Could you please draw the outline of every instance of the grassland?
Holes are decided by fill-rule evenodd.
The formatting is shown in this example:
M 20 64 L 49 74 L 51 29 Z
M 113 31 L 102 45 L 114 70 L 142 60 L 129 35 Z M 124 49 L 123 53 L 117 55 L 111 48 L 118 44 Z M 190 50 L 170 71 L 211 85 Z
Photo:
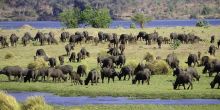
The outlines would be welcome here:
M 184 105 L 186 106 L 182 105 L 181 106 L 179 105 L 94 105 L 96 106 L 92 105 L 86 105 L 88 106 L 83 106 L 67 107 L 55 107 L 56 110 L 95 110 L 93 109 L 98 110 L 119 110 L 117 109 L 122 110 L 218 110 L 220 107 L 220 105 Z
M 116 80 L 115 83 L 110 82 L 110 84 L 105 83 L 92 86 L 84 86 L 74 85 L 69 82 L 62 83 L 42 82 L 23 83 L 19 82 L 7 82 L 7 77 L 3 75 L 0 75 L 0 89 L 4 90 L 27 91 L 41 91 L 54 93 L 59 95 L 70 96 L 79 96 L 83 95 L 90 96 L 125 96 L 129 97 L 150 98 L 177 99 L 175 98 L 220 98 L 220 90 L 216 89 L 210 89 L 209 84 L 213 78 L 206 75 L 202 74 L 202 67 L 196 67 L 196 68 L 201 76 L 201 80 L 198 82 L 194 82 L 194 90 L 173 90 L 172 83 L 176 78 L 172 76 L 171 70 L 168 75 L 156 75 L 151 77 L 150 85 L 131 85 L 131 81 L 120 81 Z M 137 35 L 139 31 L 145 31 L 149 33 L 155 30 L 159 32 L 159 35 L 169 37 L 170 32 L 185 33 L 183 32 L 189 33 L 190 32 L 201 37 L 201 38 L 206 40 L 197 44 L 182 44 L 179 48 L 175 50 L 171 49 L 169 45 L 163 45 L 162 49 L 158 49 L 156 43 L 150 46 L 146 46 L 144 42 L 138 41 L 137 44 L 128 44 L 126 47 L 125 53 L 127 60 L 126 64 L 133 63 L 137 64 L 141 62 L 146 52 L 150 52 L 155 56 L 161 56 L 164 60 L 169 53 L 175 52 L 180 60 L 180 66 L 186 68 L 187 66 L 185 63 L 189 53 L 193 53 L 197 54 L 198 51 L 202 51 L 202 55 L 208 55 L 207 50 L 210 45 L 209 41 L 211 35 L 215 35 L 217 39 L 220 39 L 220 27 L 199 28 L 197 27 L 173 27 L 171 28 L 156 28 L 134 29 L 125 29 L 121 28 L 115 29 L 95 29 L 91 28 L 81 29 L 39 29 L 41 30 L 33 29 L 2 30 L 0 30 L 0 35 L 10 36 L 10 34 L 14 33 L 21 37 L 24 33 L 28 31 L 34 36 L 37 31 L 46 32 L 52 31 L 58 39 L 62 31 L 69 31 L 70 33 L 74 33 L 77 31 L 82 31 L 87 30 L 90 35 L 97 36 L 97 33 L 100 31 L 111 33 L 116 33 L 119 35 L 123 33 Z M 19 45 L 15 47 L 0 49 L 0 68 L 10 65 L 19 65 L 24 68 L 31 62 L 33 61 L 33 57 L 37 49 L 43 48 L 49 56 L 56 57 L 56 58 L 60 55 L 66 54 L 64 47 L 65 43 L 59 43 L 59 45 L 34 46 L 30 44 L 26 47 Z M 92 43 L 88 44 L 84 44 L 80 45 L 77 45 L 74 51 L 77 52 L 83 47 L 85 47 L 91 53 L 91 57 L 84 60 L 80 63 L 69 63 L 66 56 L 65 64 L 69 64 L 73 66 L 75 71 L 79 64 L 83 64 L 87 66 L 87 71 L 93 68 L 99 68 L 97 64 L 96 59 L 98 53 L 102 52 L 107 51 L 107 43 L 103 43 L 96 46 Z M 11 53 L 15 56 L 9 60 L 4 57 L 7 53 Z M 220 60 L 220 52 L 218 49 L 215 57 Z M 160 107 L 163 109 L 163 106 Z

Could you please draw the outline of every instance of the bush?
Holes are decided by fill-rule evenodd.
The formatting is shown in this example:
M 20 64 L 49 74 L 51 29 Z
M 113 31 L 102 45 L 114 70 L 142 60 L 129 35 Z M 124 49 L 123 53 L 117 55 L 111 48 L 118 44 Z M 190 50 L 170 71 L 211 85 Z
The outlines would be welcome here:
M 47 103 L 45 102 L 43 97 L 39 96 L 31 96 L 33 97 L 28 97 L 25 102 L 24 107 L 23 105 L 24 110 L 53 110 L 53 108 L 49 105 L 45 104 Z
M 150 63 L 147 63 L 146 65 L 149 69 L 150 67 L 150 71 L 151 70 L 153 75 L 165 75 L 169 73 L 169 66 L 165 61 L 161 60 L 156 60 Z
M 9 95 L 2 91 L 0 91 L 0 110 L 20 110 L 20 106 L 19 105 L 14 97 Z
M 125 65 L 128 66 L 134 69 L 135 68 L 137 67 L 137 62 L 136 64 L 135 60 L 131 60 L 133 61 L 130 61 Z
M 154 60 L 154 56 L 150 53 L 148 51 L 144 57 L 144 59 L 146 62 L 150 62 Z
M 208 21 L 204 20 L 199 20 L 198 22 L 197 20 L 196 27 L 205 27 L 209 26 L 209 25 Z
M 40 57 L 41 58 L 38 58 L 34 61 L 30 63 L 29 63 L 27 67 L 30 69 L 38 69 L 43 67 L 47 67 L 48 65 L 48 64 L 44 59 Z
M 170 42 L 170 47 L 175 50 L 176 49 L 179 47 L 181 43 L 180 40 L 176 39 L 171 43 Z
M 8 53 L 5 55 L 5 59 L 10 59 L 14 57 L 14 54 L 12 53 Z
M 135 23 L 131 23 L 130 26 L 131 29 L 135 29 L 136 28 L 136 24 Z

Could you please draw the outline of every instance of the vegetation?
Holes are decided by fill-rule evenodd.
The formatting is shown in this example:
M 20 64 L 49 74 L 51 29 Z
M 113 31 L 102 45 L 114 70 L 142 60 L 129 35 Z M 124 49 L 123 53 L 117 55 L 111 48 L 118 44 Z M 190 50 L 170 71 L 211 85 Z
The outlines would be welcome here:
M 32 69 L 37 69 L 45 67 L 47 67 L 48 63 L 42 58 L 37 58 L 36 60 L 32 62 L 27 65 L 27 68 Z
M 169 73 L 169 65 L 163 60 L 156 60 L 150 63 L 147 63 L 147 65 L 150 69 L 151 67 L 152 74 L 155 75 L 165 75 Z
M 153 19 L 149 17 L 145 17 L 145 15 L 141 13 L 138 13 L 136 14 L 132 17 L 132 21 L 133 21 L 139 24 L 141 28 L 144 28 L 145 23 L 147 23 L 151 21 Z
M 67 27 L 68 28 L 75 28 L 79 26 L 79 24 L 91 25 L 92 27 L 97 28 L 108 28 L 111 22 L 112 21 L 110 16 L 109 11 L 108 9 L 94 9 L 90 7 L 86 7 L 83 11 L 79 11 L 79 9 L 68 10 L 61 13 L 60 14 L 60 19 Z
M 14 57 L 14 54 L 10 52 L 11 53 L 7 53 L 5 56 L 5 59 L 10 59 Z
M 62 22 L 63 22 L 66 27 L 69 28 L 74 28 L 78 27 L 80 15 L 80 13 L 79 9 L 73 9 L 71 10 L 67 10 L 61 13 L 60 13 L 59 17 L 61 21 Z
M 107 8 L 110 10 L 111 18 L 116 19 L 130 19 L 135 13 L 144 12 L 143 14 L 151 17 L 155 19 L 188 19 L 193 13 L 197 13 L 199 18 L 220 18 L 219 8 L 220 4 L 219 0 L 208 0 L 201 2 L 201 0 L 192 0 L 194 1 L 186 0 L 141 0 L 143 1 L 137 0 L 67 0 L 63 1 L 59 0 L 0 0 L 0 20 L 4 21 L 5 20 L 27 20 L 31 21 L 36 20 L 58 20 L 60 13 L 66 10 L 74 8 L 78 8 L 80 10 L 84 10 L 86 6 L 90 6 L 95 9 L 100 9 Z
M 173 71 L 169 71 L 166 75 L 153 75 L 150 80 L 150 85 L 145 84 L 143 85 L 132 85 L 131 80 L 127 81 L 118 81 L 118 78 L 115 78 L 115 82 L 105 83 L 98 83 L 98 85 L 91 86 L 90 84 L 87 86 L 83 85 L 74 85 L 70 83 L 70 79 L 68 82 L 52 83 L 52 79 L 47 82 L 33 82 L 29 83 L 17 82 L 7 82 L 8 80 L 7 76 L 3 75 L 0 75 L 0 89 L 3 90 L 29 91 L 33 91 L 50 92 L 58 95 L 69 96 L 84 96 L 82 95 L 91 96 L 125 96 L 129 97 L 152 98 L 171 99 L 182 98 L 219 98 L 220 94 L 219 89 L 211 89 L 209 84 L 213 79 L 213 77 L 208 77 L 208 75 L 202 73 L 203 67 L 195 67 L 201 76 L 201 79 L 198 83 L 197 81 L 193 82 L 193 90 L 184 90 L 180 87 L 181 90 L 173 90 L 172 83 L 176 78 L 171 75 Z M 66 31 L 73 35 L 77 31 L 81 32 L 88 31 L 89 35 L 97 37 L 99 30 L 108 33 L 115 33 L 118 35 L 126 33 L 136 35 L 141 31 L 152 33 L 156 30 L 160 36 L 169 36 L 171 32 L 182 33 L 187 32 L 191 32 L 198 36 L 206 41 L 210 41 L 210 35 L 219 35 L 219 26 L 215 27 L 212 26 L 208 28 L 184 27 L 186 28 L 178 27 L 169 27 L 157 29 L 157 28 L 131 29 L 100 29 L 94 28 L 80 29 L 81 28 L 74 29 L 36 29 L 28 30 L 30 29 L 7 30 L 1 30 L 1 34 L 9 38 L 10 34 L 14 33 L 18 36 L 23 36 L 25 32 L 30 32 L 33 37 L 38 31 L 46 33 L 52 32 L 55 34 L 55 38 L 59 39 L 61 32 Z M 152 55 L 161 57 L 161 59 L 165 59 L 168 55 L 174 51 L 180 61 L 180 66 L 184 68 L 189 66 L 185 63 L 190 52 L 195 54 L 199 51 L 204 55 L 208 55 L 207 50 L 210 45 L 209 42 L 202 42 L 194 44 L 181 44 L 177 49 L 173 50 L 169 44 L 162 44 L 162 50 L 157 48 L 157 44 L 152 42 L 152 45 L 146 45 L 144 41 L 138 41 L 134 44 L 126 44 L 125 54 L 126 58 L 126 64 L 134 67 L 142 61 L 147 52 L 150 52 Z M 18 65 L 24 68 L 26 68 L 28 64 L 34 61 L 33 57 L 35 54 L 36 50 L 41 48 L 44 49 L 48 56 L 52 56 L 57 58 L 60 55 L 66 54 L 64 47 L 67 43 L 63 43 L 59 42 L 59 45 L 34 46 L 30 43 L 25 47 L 20 44 L 21 41 L 19 40 L 17 47 L 12 47 L 0 49 L 0 69 L 6 66 L 10 66 Z M 68 57 L 65 57 L 65 64 L 73 65 L 74 71 L 76 71 L 78 65 L 85 64 L 87 68 L 87 72 L 94 68 L 98 68 L 99 66 L 96 59 L 98 54 L 102 55 L 106 55 L 108 43 L 100 43 L 96 47 L 94 43 L 90 43 L 86 44 L 83 42 L 80 46 L 78 43 L 74 49 L 74 52 L 78 53 L 83 46 L 90 52 L 90 57 L 83 60 L 79 63 L 68 62 Z M 11 59 L 5 59 L 4 56 L 9 52 L 17 53 L 15 58 Z M 216 52 L 216 58 L 220 58 L 220 52 L 218 49 Z M 120 71 L 117 68 L 116 72 Z M 82 80 L 86 79 L 83 76 Z
M 170 43 L 170 47 L 175 50 L 176 49 L 181 45 L 181 44 L 180 40 L 176 39 L 174 39 L 174 41 Z
M 9 95 L 2 91 L 0 91 L 0 109 L 3 110 L 20 110 L 20 105 L 19 105 L 14 97 Z
M 196 27 L 205 27 L 209 26 L 209 25 L 208 21 L 204 20 L 198 20 L 196 24 Z
M 168 110 L 166 109 L 175 110 L 218 110 L 220 106 L 220 105 L 131 105 L 125 104 L 127 105 L 90 105 L 82 106 L 66 107 L 62 107 L 60 106 L 56 107 L 56 110 L 95 110 L 93 109 L 98 110 L 119 110 L 117 109 L 124 110 Z
M 47 105 L 43 97 L 39 96 L 32 96 L 27 98 L 23 107 L 24 110 L 53 110 L 53 108 L 51 106 Z

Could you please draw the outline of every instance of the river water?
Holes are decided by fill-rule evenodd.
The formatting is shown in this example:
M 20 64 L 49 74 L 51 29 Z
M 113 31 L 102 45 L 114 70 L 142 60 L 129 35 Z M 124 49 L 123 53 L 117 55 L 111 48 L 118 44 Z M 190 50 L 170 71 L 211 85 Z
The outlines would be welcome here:
M 83 105 L 87 105 L 108 104 L 120 105 L 127 104 L 144 104 L 163 105 L 203 105 L 216 104 L 220 104 L 220 99 L 133 99 L 126 97 L 118 97 L 104 96 L 92 97 L 84 96 L 70 97 L 66 97 L 54 95 L 50 93 L 36 92 L 9 92 L 10 95 L 14 96 L 17 100 L 21 102 L 25 101 L 27 97 L 34 96 L 42 96 L 44 97 L 46 102 L 53 105 L 70 106 Z
M 5 29 L 15 29 L 20 27 L 26 24 L 30 25 L 35 28 L 39 29 L 46 28 L 62 28 L 64 27 L 61 22 L 57 21 L 6 21 L 4 22 L 0 22 L 0 28 Z M 167 27 L 184 26 L 195 26 L 195 25 L 197 21 L 196 19 L 191 19 L 189 20 L 154 20 L 146 24 L 145 23 L 145 27 Z M 116 27 L 130 28 L 130 23 L 131 25 L 132 21 L 118 20 L 114 20 L 110 25 L 109 29 L 110 28 L 118 28 Z M 207 19 L 210 25 L 220 25 L 220 19 Z M 139 25 L 135 25 L 137 26 L 138 29 L 139 27 Z M 80 26 L 83 27 L 85 26 Z

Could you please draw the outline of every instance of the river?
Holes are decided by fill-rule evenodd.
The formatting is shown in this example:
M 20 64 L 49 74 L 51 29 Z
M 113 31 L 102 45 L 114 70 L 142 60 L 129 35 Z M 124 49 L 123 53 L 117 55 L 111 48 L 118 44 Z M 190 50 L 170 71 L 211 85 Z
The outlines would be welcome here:
M 47 28 L 62 28 L 64 27 L 61 22 L 57 21 L 3 21 L 5 22 L 0 22 L 0 28 L 3 29 L 15 29 L 20 27 L 26 24 L 27 24 L 33 27 L 38 29 Z M 197 21 L 196 19 L 191 19 L 189 20 L 154 20 L 150 22 L 145 24 L 145 27 L 167 27 L 184 26 L 195 26 L 195 25 Z M 109 29 L 110 28 L 118 28 L 116 27 L 130 28 L 130 23 L 131 25 L 132 21 L 118 20 L 114 20 L 110 25 Z M 207 19 L 210 25 L 215 25 L 213 26 L 220 25 L 220 19 Z M 137 26 L 138 29 L 139 27 L 139 25 L 135 25 Z M 82 25 L 81 27 L 83 27 Z

